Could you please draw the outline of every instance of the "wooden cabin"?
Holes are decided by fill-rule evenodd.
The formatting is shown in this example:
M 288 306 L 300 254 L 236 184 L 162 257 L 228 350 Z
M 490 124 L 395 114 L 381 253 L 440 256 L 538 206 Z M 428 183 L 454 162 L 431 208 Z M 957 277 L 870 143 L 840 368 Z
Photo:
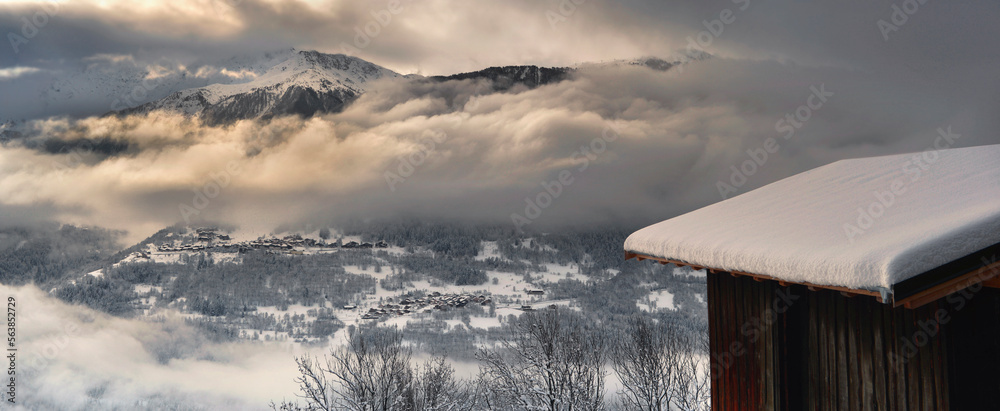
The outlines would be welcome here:
M 838 161 L 639 230 L 625 240 L 626 257 L 705 270 L 707 277 L 713 410 L 983 410 L 1000 408 L 1000 175 L 1000 145 L 995 145 Z

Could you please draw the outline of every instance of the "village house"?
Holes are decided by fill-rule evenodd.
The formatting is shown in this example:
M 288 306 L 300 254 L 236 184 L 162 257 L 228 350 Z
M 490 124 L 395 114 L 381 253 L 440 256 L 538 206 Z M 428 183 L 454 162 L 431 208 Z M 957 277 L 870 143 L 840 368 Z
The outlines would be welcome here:
M 889 409 L 981 410 L 998 408 L 1000 395 L 1000 262 L 1000 145 L 995 145 L 838 161 L 642 229 L 629 236 L 624 245 L 626 257 L 704 270 L 707 276 L 712 410 L 768 410 Z

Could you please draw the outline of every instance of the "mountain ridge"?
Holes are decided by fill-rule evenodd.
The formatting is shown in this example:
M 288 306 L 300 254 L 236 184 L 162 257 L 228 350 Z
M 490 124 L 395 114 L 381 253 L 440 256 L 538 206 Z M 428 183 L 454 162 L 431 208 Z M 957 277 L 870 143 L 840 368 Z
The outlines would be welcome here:
M 208 124 L 226 124 L 242 119 L 267 118 L 279 115 L 292 114 L 310 116 L 318 112 L 336 112 L 368 90 L 369 82 L 385 78 L 397 78 L 402 76 L 393 71 L 358 58 L 339 54 L 326 54 L 313 51 L 296 51 L 286 60 L 278 63 L 249 82 L 225 84 L 216 83 L 203 87 L 176 91 L 164 98 L 115 112 L 119 115 L 142 114 L 157 110 L 170 110 L 189 115 L 198 115 Z
M 404 75 L 354 56 L 291 49 L 285 52 L 267 54 L 268 62 L 278 61 L 265 70 L 260 62 L 230 59 L 233 67 L 250 67 L 243 73 L 254 78 L 244 82 L 218 83 L 171 92 L 166 97 L 106 114 L 121 115 L 143 114 L 158 110 L 167 110 L 201 118 L 204 123 L 211 125 L 229 124 L 242 119 L 264 119 L 284 115 L 297 115 L 308 117 L 318 114 L 338 112 L 369 90 L 373 82 L 384 79 L 398 79 L 439 82 L 469 80 L 485 80 L 491 82 L 493 92 L 506 92 L 519 85 L 530 89 L 567 80 L 580 71 L 635 66 L 664 72 L 684 63 L 711 58 L 707 53 L 681 53 L 667 58 L 645 57 L 596 63 L 584 63 L 571 67 L 548 67 L 532 65 L 493 66 L 481 70 L 438 76 Z

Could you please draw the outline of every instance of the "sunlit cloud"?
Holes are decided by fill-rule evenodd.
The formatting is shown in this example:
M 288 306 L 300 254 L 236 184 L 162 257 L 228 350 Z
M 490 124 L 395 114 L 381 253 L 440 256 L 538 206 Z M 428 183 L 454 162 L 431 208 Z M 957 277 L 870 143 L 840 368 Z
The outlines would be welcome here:
M 166 407 L 266 409 L 269 401 L 290 397 L 296 392 L 294 356 L 306 351 L 283 349 L 279 346 L 245 343 L 211 343 L 176 312 L 164 311 L 159 322 L 118 318 L 80 306 L 69 305 L 48 295 L 34 286 L 14 287 L 0 286 L 5 296 L 14 298 L 18 305 L 31 308 L 18 315 L 18 333 L 19 351 L 18 374 L 18 402 L 31 405 L 32 409 L 74 409 L 97 408 L 159 409 Z M 311 354 L 323 353 L 319 348 Z
M 16 67 L 4 68 L 0 69 L 0 81 L 7 80 L 11 80 L 26 75 L 39 72 L 42 70 L 34 67 L 28 67 L 14 66 Z

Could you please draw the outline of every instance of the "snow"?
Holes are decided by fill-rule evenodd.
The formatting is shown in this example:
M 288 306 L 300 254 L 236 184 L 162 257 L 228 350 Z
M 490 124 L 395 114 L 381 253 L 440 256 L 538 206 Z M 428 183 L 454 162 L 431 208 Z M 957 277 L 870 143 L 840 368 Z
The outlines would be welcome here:
M 407 323 L 413 321 L 413 318 L 409 316 L 398 316 L 394 317 L 390 317 L 384 320 L 382 326 L 390 328 L 395 327 L 402 329 L 406 327 Z
M 256 67 L 249 81 L 216 83 L 203 87 L 181 90 L 151 104 L 145 109 L 171 109 L 189 115 L 197 114 L 207 107 L 217 105 L 232 97 L 257 92 L 262 92 L 270 97 L 261 104 L 272 105 L 291 88 L 313 89 L 318 93 L 335 93 L 344 91 L 356 95 L 362 94 L 370 88 L 373 81 L 385 78 L 398 78 L 399 74 L 361 59 L 339 54 L 325 54 L 312 51 L 296 51 L 287 54 L 283 53 L 268 59 L 263 63 L 270 68 L 259 74 L 260 67 Z M 257 107 L 256 112 L 267 111 Z
M 642 229 L 629 236 L 624 245 L 627 251 L 719 269 L 767 275 L 781 280 L 870 290 L 891 293 L 893 285 L 944 264 L 1000 242 L 1000 145 L 992 145 L 839 161 L 790 177 L 738 196 Z
M 469 325 L 471 328 L 486 329 L 496 327 L 500 327 L 501 325 L 499 318 L 491 317 L 470 317 Z
M 159 293 L 163 292 L 161 287 L 149 284 L 140 284 L 142 283 L 133 285 L 134 292 L 140 295 L 144 295 L 150 292 L 155 290 L 155 292 Z
M 192 254 L 193 253 L 179 252 L 161 252 L 157 251 L 149 254 L 150 260 L 155 263 L 171 264 L 175 264 L 182 263 L 181 256 L 187 254 Z
M 53 72 L 53 82 L 37 89 L 37 98 L 47 106 L 57 106 L 78 105 L 85 101 L 95 108 L 92 114 L 100 115 L 110 107 L 116 109 L 163 99 L 177 90 L 194 88 L 215 83 L 245 82 L 264 73 L 273 66 L 292 57 L 295 52 L 293 48 L 265 53 L 256 53 L 235 57 L 222 61 L 204 61 L 190 65 L 183 65 L 178 62 L 161 59 L 154 64 L 148 61 L 136 60 L 130 56 L 124 59 L 115 58 L 125 56 L 95 55 L 60 71 Z M 232 77 L 231 73 L 242 73 L 246 76 Z
M 473 258 L 477 261 L 484 261 L 490 258 L 504 259 L 499 251 L 499 247 L 496 241 L 482 241 L 481 243 L 482 251 L 477 254 L 478 255 Z
M 233 230 L 227 232 L 231 239 L 232 243 L 246 242 L 264 238 L 270 237 L 270 233 L 268 231 L 258 227 L 248 226 L 241 226 Z
M 547 268 L 547 273 L 551 275 L 557 275 L 564 278 L 567 274 L 578 274 L 579 270 L 575 264 L 568 264 L 568 265 L 552 263 L 547 263 L 543 265 Z M 554 281 L 558 281 L 557 277 Z
M 637 304 L 640 309 L 644 311 L 655 311 L 661 309 L 668 309 L 672 310 L 676 308 L 673 301 L 675 296 L 667 290 L 657 290 L 649 293 L 645 298 L 641 298 Z
M 343 267 L 346 273 L 357 275 L 367 275 L 379 280 L 383 280 L 393 273 L 390 265 L 383 264 L 381 268 L 381 272 L 375 272 L 375 265 L 368 265 L 363 271 L 359 266 L 353 265 L 344 265 Z
M 262 75 L 249 82 L 232 84 L 214 84 L 201 89 L 210 104 L 216 104 L 226 97 L 237 94 L 248 93 L 258 89 L 266 89 L 280 96 L 288 87 L 295 86 L 310 88 L 319 91 L 327 91 L 333 88 L 330 83 L 336 84 L 337 88 L 346 88 L 360 94 L 368 89 L 368 82 L 385 77 L 399 77 L 397 73 L 354 57 L 339 55 L 331 55 L 308 51 L 300 51 L 287 60 L 277 64 Z
M 674 275 L 679 276 L 705 277 L 707 273 L 705 269 L 697 270 L 692 269 L 689 267 L 676 267 L 674 270 Z
M 518 308 L 510 307 L 505 307 L 503 308 L 497 308 L 495 311 L 496 316 L 505 318 L 511 315 L 518 317 L 524 312 Z
M 288 309 L 284 311 L 279 310 L 276 306 L 257 306 L 257 314 L 269 314 L 273 315 L 277 318 L 283 317 L 287 313 L 289 316 L 300 315 L 306 316 L 309 310 L 320 308 L 317 306 L 307 306 L 299 304 L 293 304 L 288 306 Z

